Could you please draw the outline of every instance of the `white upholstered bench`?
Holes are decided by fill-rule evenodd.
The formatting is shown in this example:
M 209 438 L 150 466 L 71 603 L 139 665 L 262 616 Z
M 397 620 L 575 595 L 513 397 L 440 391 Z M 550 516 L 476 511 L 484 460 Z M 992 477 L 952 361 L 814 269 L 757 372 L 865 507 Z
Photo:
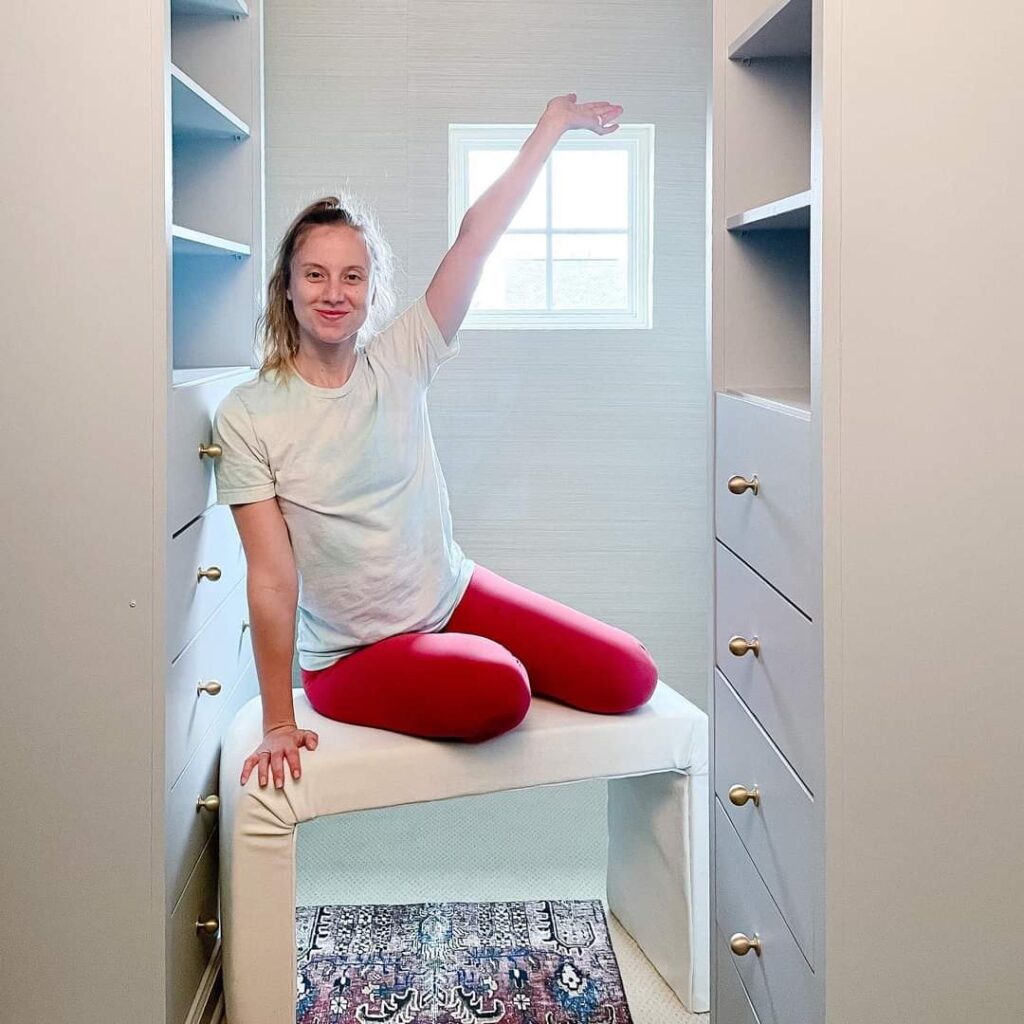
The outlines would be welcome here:
M 535 696 L 525 720 L 514 730 L 480 744 L 416 738 L 393 732 L 335 722 L 314 712 L 301 689 L 293 691 L 297 725 L 317 731 L 320 741 L 315 752 L 302 751 L 302 777 L 296 782 L 286 772 L 284 789 L 260 788 L 254 771 L 244 788 L 238 782 L 242 762 L 262 741 L 262 709 L 258 696 L 241 708 L 225 733 L 221 759 L 220 862 L 224 992 L 227 1024 L 294 1024 L 296 1007 L 295 885 L 296 825 L 319 817 L 360 810 L 604 778 L 608 778 L 608 906 L 683 1003 L 694 1012 L 709 1007 L 707 715 L 660 681 L 649 703 L 623 716 L 592 714 Z

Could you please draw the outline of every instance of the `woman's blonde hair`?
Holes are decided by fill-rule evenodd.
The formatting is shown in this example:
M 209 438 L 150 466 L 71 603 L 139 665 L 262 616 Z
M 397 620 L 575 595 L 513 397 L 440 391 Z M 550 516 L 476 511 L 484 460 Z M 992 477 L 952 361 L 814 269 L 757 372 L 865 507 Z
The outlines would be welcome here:
M 266 305 L 257 322 L 258 353 L 261 361 L 260 377 L 274 370 L 278 382 L 296 372 L 294 359 L 299 347 L 299 325 L 287 295 L 292 257 L 307 232 L 315 225 L 335 224 L 351 227 L 361 233 L 370 257 L 367 318 L 357 334 L 357 347 L 365 347 L 367 341 L 387 324 L 393 314 L 395 306 L 393 253 L 369 208 L 353 196 L 328 196 L 311 203 L 296 216 L 279 244 L 273 270 L 268 280 Z

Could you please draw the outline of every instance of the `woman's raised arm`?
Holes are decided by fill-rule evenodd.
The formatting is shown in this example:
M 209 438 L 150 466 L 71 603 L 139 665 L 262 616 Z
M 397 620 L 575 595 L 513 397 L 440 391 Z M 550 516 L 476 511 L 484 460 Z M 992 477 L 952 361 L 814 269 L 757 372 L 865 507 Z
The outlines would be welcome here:
M 571 129 L 588 129 L 599 135 L 609 134 L 619 128 L 616 119 L 622 112 L 622 106 L 603 101 L 578 104 L 573 93 L 550 100 L 537 125 L 509 167 L 476 201 L 465 214 L 456 240 L 443 259 L 426 291 L 427 305 L 447 342 L 455 336 L 467 312 L 486 260 L 522 205 L 551 152 L 564 132 Z

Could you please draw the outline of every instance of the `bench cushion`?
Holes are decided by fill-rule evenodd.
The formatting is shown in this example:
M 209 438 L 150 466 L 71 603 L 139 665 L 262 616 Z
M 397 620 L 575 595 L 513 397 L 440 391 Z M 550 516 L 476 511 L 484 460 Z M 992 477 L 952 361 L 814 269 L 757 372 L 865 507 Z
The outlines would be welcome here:
M 283 797 L 274 811 L 285 821 L 301 822 L 336 813 L 601 778 L 611 778 L 674 770 L 696 775 L 707 773 L 707 715 L 661 681 L 648 703 L 631 712 L 613 716 L 585 712 L 536 696 L 525 719 L 516 729 L 480 744 L 413 737 L 391 731 L 342 723 L 321 716 L 311 707 L 302 689 L 293 690 L 297 725 L 316 731 L 320 739 L 316 751 L 301 750 L 302 775 L 298 783 L 286 774 L 284 792 L 271 794 L 272 782 L 263 790 L 264 798 Z M 258 696 L 241 708 L 223 738 L 221 802 L 236 803 L 242 791 L 238 781 L 243 761 L 262 741 L 262 708 Z M 253 771 L 245 789 L 258 792 L 257 772 Z

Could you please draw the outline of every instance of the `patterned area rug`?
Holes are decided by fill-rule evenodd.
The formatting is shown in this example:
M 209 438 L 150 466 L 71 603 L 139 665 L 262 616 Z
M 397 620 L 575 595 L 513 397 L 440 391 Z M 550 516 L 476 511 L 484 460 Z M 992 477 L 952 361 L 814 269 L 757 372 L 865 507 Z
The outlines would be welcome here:
M 568 900 L 516 902 L 447 902 L 392 905 L 298 907 L 296 913 L 298 964 L 297 1024 L 471 1024 L 504 1021 L 514 1024 L 632 1024 L 601 900 Z

